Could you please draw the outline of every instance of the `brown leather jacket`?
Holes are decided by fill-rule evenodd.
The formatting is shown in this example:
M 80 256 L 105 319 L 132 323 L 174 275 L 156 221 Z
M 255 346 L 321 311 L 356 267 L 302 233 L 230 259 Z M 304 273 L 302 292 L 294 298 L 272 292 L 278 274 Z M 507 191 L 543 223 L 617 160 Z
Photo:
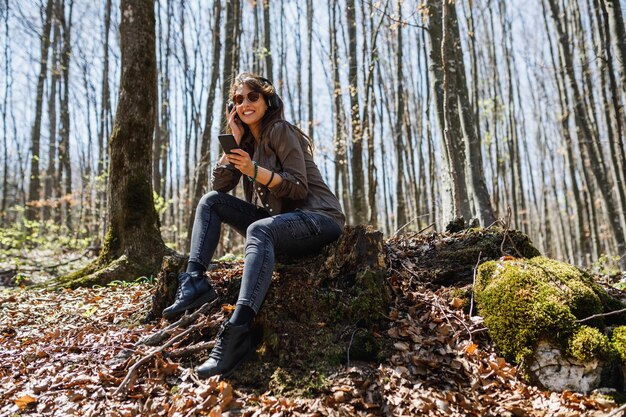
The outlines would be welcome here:
M 274 215 L 293 211 L 297 209 L 323 213 L 332 217 L 342 229 L 345 223 L 345 218 L 338 200 L 325 183 L 317 166 L 314 161 L 308 142 L 292 125 L 285 121 L 279 121 L 272 125 L 269 132 L 255 149 L 254 143 L 242 144 L 242 148 L 252 155 L 252 159 L 257 162 L 258 166 L 271 170 L 282 177 L 282 183 L 270 189 L 259 182 L 251 183 L 246 177 L 243 181 L 245 200 L 266 209 L 270 215 Z M 231 190 L 238 184 L 242 174 L 232 165 L 218 165 L 213 168 L 211 179 L 212 189 L 217 191 L 226 192 Z

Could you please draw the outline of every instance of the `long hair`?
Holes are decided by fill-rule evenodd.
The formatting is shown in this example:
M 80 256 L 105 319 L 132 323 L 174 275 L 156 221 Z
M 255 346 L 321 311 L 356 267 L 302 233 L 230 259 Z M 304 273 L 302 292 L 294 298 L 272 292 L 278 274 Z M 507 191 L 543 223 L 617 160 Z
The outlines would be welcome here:
M 271 99 L 273 105 L 267 109 L 261 121 L 261 136 L 258 140 L 262 141 L 269 132 L 271 127 L 277 122 L 282 121 L 286 122 L 284 115 L 284 104 L 277 92 L 273 84 L 267 79 L 256 74 L 247 72 L 243 72 L 236 76 L 233 81 L 230 88 L 229 94 L 232 100 L 237 90 L 243 85 L 247 85 L 252 91 L 260 92 L 268 106 Z M 312 142 L 304 132 L 296 126 L 288 124 L 297 131 L 304 139 L 311 153 L 312 153 Z M 249 142 L 255 142 L 248 126 L 244 123 L 242 123 L 244 127 L 244 133 L 242 141 Z

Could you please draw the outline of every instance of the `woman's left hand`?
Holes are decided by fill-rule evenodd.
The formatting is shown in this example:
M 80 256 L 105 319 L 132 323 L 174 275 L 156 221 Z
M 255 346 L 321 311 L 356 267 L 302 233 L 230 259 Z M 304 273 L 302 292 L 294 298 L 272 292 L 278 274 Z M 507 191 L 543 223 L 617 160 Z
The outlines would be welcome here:
M 251 177 L 254 176 L 254 165 L 251 159 L 249 154 L 245 151 L 239 148 L 233 150 L 227 156 L 228 161 L 232 164 L 243 174 Z

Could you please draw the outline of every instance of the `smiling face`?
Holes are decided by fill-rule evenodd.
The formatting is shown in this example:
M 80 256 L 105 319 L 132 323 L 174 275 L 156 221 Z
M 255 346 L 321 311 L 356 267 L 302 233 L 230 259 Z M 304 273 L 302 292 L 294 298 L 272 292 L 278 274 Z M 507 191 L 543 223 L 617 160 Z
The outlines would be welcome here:
M 267 103 L 263 94 L 259 94 L 258 100 L 252 102 L 248 96 L 249 93 L 255 91 L 245 84 L 241 84 L 236 91 L 235 96 L 239 95 L 243 96 L 243 102 L 240 104 L 236 104 L 236 109 L 241 121 L 248 125 L 251 130 L 253 135 L 258 138 L 258 134 L 260 131 L 261 122 L 267 110 Z

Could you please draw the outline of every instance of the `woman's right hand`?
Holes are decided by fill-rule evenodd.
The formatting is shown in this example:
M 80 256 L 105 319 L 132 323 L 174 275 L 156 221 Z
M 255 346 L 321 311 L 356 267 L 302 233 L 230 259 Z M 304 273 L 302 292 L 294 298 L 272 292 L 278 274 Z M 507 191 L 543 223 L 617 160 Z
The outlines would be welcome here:
M 244 128 L 242 123 L 237 114 L 236 107 L 235 105 L 230 113 L 227 112 L 228 123 L 234 137 L 238 145 L 240 145 L 242 137 L 244 132 Z

